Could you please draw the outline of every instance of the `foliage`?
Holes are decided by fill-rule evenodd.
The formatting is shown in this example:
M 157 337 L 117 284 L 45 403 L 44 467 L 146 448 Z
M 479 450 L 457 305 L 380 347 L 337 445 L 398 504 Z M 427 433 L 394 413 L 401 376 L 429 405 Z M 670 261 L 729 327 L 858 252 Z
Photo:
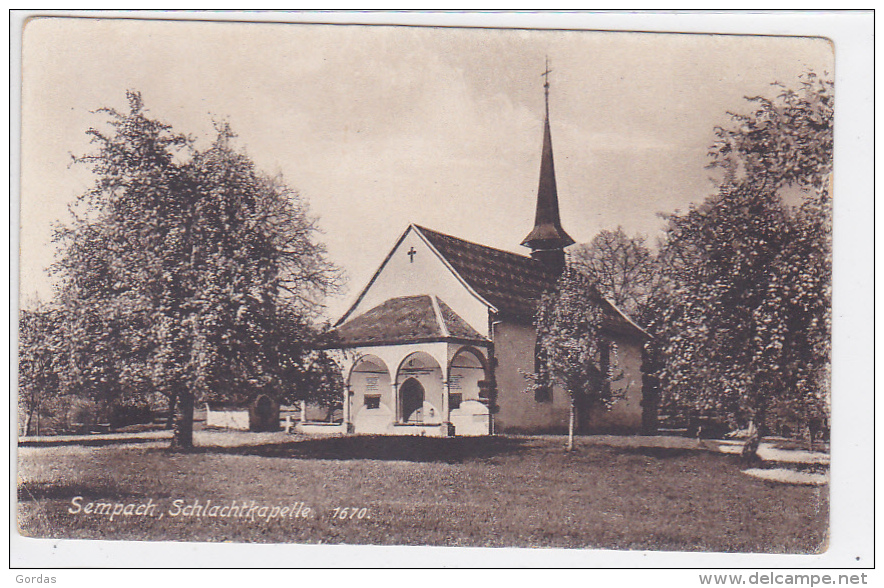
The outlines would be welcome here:
M 733 115 L 734 127 L 716 129 L 717 139 L 710 152 L 713 166 L 726 170 L 718 193 L 682 214 L 671 214 L 660 259 L 668 284 L 652 301 L 658 315 L 651 328 L 657 336 L 651 354 L 662 359 L 661 379 L 667 402 L 699 412 L 711 412 L 728 417 L 734 425 L 756 424 L 763 432 L 771 407 L 800 414 L 806 425 L 827 415 L 831 320 L 831 204 L 829 189 L 832 160 L 833 84 L 808 73 L 799 92 L 783 89 L 777 99 L 748 98 L 757 108 L 749 115 Z M 797 209 L 784 203 L 783 193 L 797 189 L 804 195 Z
M 341 405 L 344 386 L 340 358 L 335 355 L 335 351 L 326 348 L 332 339 L 327 329 L 319 329 L 304 322 L 303 318 L 291 314 L 281 320 L 279 325 L 280 335 L 289 341 L 287 352 L 280 357 L 280 401 L 292 405 L 304 401 L 326 407 L 334 408 Z
M 789 392 L 785 409 L 793 411 L 810 429 L 809 434 L 812 442 L 815 428 L 828 419 L 831 348 L 831 301 L 832 297 L 831 266 L 831 205 L 826 188 L 807 198 L 796 212 L 788 228 L 785 246 L 773 265 L 773 273 L 764 302 L 755 310 L 755 320 L 769 327 L 757 339 L 758 350 L 754 359 L 754 367 L 766 380 Z
M 76 160 L 90 165 L 98 180 L 80 202 L 87 212 L 56 234 L 63 255 L 54 268 L 61 278 L 59 299 L 66 313 L 66 337 L 72 348 L 72 372 L 77 386 L 88 394 L 105 398 L 124 398 L 158 390 L 177 405 L 175 445 L 191 445 L 193 402 L 266 391 L 277 396 L 283 385 L 280 378 L 293 354 L 301 354 L 307 326 L 319 310 L 322 296 L 337 286 L 340 274 L 326 259 L 324 247 L 317 242 L 315 221 L 308 216 L 306 204 L 279 179 L 259 174 L 250 160 L 229 146 L 234 135 L 227 125 L 218 125 L 218 137 L 208 149 L 198 151 L 191 140 L 146 115 L 139 93 L 128 93 L 130 112 L 102 109 L 109 119 L 110 132 L 89 129 L 98 152 Z
M 755 193 L 746 185 L 732 189 L 726 186 L 719 194 L 683 215 L 671 218 L 665 247 L 661 253 L 671 280 L 668 303 L 660 306 L 659 327 L 656 333 L 667 359 L 663 374 L 670 400 L 690 406 L 700 413 L 709 412 L 731 416 L 738 422 L 745 422 L 761 401 L 773 392 L 758 381 L 754 357 L 756 350 L 754 343 L 764 326 L 753 318 L 755 310 L 764 302 L 771 276 L 770 268 L 784 245 L 785 210 L 774 196 Z
M 538 342 L 536 372 L 526 376 L 532 381 L 529 391 L 534 392 L 538 389 L 548 390 L 558 385 L 568 393 L 570 400 L 569 434 L 568 449 L 572 449 L 578 406 L 610 408 L 619 397 L 612 390 L 611 384 L 616 363 L 616 347 L 603 336 L 604 310 L 601 297 L 584 275 L 568 267 L 559 278 L 554 289 L 542 295 L 535 318 Z
M 732 174 L 737 182 L 744 181 L 752 183 L 758 191 L 775 191 L 787 185 L 820 190 L 825 187 L 833 168 L 834 83 L 819 76 L 813 72 L 807 72 L 802 79 L 801 87 L 797 92 L 778 83 L 772 85 L 780 90 L 776 100 L 758 96 L 746 99 L 757 107 L 748 115 L 729 113 L 735 124 L 729 128 L 719 127 L 715 129 L 716 139 L 709 152 L 712 159 L 711 166 L 723 169 Z
M 62 351 L 62 340 L 60 336 L 61 317 L 57 309 L 39 308 L 35 310 L 21 310 L 19 322 L 19 409 L 23 418 L 23 430 L 25 435 L 41 433 L 35 426 L 34 420 L 60 393 L 62 387 L 61 374 L 63 370 L 64 355 Z
M 656 267 L 654 255 L 645 244 L 645 238 L 639 235 L 630 238 L 619 225 L 615 230 L 601 230 L 589 244 L 578 245 L 570 250 L 570 260 L 575 269 L 585 274 L 604 296 L 632 318 L 638 319 L 644 315 L 649 297 L 657 284 L 659 274 Z

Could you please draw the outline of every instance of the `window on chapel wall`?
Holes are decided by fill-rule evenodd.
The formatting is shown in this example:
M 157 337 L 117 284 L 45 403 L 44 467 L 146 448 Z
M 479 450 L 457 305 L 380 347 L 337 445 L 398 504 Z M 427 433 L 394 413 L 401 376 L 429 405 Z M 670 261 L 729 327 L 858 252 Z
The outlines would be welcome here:
M 452 410 L 459 409 L 462 401 L 462 397 L 463 397 L 462 393 L 449 393 L 449 409 Z
M 366 409 L 376 409 L 380 408 L 380 395 L 364 395 L 364 405 Z

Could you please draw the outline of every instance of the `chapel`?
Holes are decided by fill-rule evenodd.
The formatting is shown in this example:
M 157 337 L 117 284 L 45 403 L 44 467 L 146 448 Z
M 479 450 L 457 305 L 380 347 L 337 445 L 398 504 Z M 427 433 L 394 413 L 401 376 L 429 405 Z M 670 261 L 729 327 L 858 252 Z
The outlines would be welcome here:
M 575 243 L 561 225 L 549 118 L 549 83 L 544 84 L 546 99 L 539 179 L 534 225 L 520 245 L 530 249 L 530 255 L 522 255 L 482 245 L 414 224 L 408 226 L 331 333 L 343 355 L 343 422 L 336 426 L 344 433 L 441 436 L 473 436 L 508 432 L 537 433 L 566 431 L 570 406 L 566 391 L 556 388 L 531 392 L 525 374 L 535 371 L 537 338 L 533 320 L 541 293 L 554 287 L 566 264 L 566 248 Z M 618 369 L 622 377 L 614 383 L 623 397 L 609 410 L 583 410 L 580 426 L 584 431 L 639 433 L 652 407 L 642 399 L 642 348 L 649 335 L 610 302 L 599 296 L 605 314 L 604 333 L 611 346 L 616 346 Z

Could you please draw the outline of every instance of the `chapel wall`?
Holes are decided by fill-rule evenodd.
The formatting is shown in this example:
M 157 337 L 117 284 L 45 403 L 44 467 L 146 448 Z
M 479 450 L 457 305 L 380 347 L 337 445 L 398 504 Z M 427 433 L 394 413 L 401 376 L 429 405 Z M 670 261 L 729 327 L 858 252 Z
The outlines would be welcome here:
M 488 336 L 488 307 L 474 296 L 467 288 L 448 268 L 417 233 L 411 228 L 393 253 L 350 316 L 355 317 L 393 298 L 420 295 L 434 295 L 439 297 L 480 334 Z M 414 253 L 411 257 L 407 254 L 413 248 Z
M 617 349 L 617 362 L 614 373 L 623 377 L 612 383 L 612 390 L 626 393 L 623 399 L 619 399 L 609 412 L 602 409 L 596 409 L 591 412 L 588 421 L 589 433 L 639 433 L 642 428 L 642 344 L 634 338 L 621 336 L 614 339 Z
M 530 433 L 559 432 L 567 428 L 569 405 L 566 392 L 557 388 L 552 391 L 550 400 L 539 402 L 535 399 L 534 393 L 527 390 L 530 383 L 522 374 L 534 372 L 534 364 L 536 333 L 533 326 L 516 324 L 511 322 L 503 322 L 495 325 L 494 349 L 497 366 L 495 371 L 498 411 L 494 416 L 496 432 Z

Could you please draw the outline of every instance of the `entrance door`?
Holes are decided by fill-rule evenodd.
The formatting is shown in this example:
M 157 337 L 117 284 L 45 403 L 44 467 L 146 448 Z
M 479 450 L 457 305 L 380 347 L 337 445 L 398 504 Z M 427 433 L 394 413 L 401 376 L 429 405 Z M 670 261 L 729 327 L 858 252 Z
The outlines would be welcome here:
M 423 405 L 425 392 L 423 387 L 417 379 L 413 378 L 409 378 L 400 386 L 400 403 L 402 422 L 423 422 L 423 413 L 422 409 Z

